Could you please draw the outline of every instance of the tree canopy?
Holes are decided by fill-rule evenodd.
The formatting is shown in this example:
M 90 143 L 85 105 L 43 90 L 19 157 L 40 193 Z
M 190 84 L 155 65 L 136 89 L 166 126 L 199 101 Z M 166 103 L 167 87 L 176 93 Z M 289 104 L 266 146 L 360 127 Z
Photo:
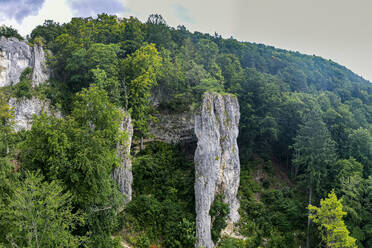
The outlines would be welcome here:
M 241 184 L 239 189 L 241 222 L 236 225 L 244 240 L 219 236 L 219 231 L 224 225 L 224 213 L 215 223 L 214 237 L 220 247 L 305 247 L 307 227 L 310 244 L 318 244 L 321 240 L 329 246 L 342 240 L 353 248 L 354 242 L 347 231 L 356 239 L 355 244 L 361 248 L 372 247 L 372 168 L 371 164 L 372 100 L 372 84 L 344 67 L 330 60 L 259 44 L 223 38 L 217 33 L 212 35 L 187 30 L 185 26 L 171 27 L 160 14 L 152 14 L 145 23 L 134 17 L 124 18 L 103 13 L 93 17 L 75 17 L 63 25 L 50 19 L 35 28 L 27 38 L 28 45 L 42 45 L 47 51 L 47 61 L 51 74 L 49 82 L 32 88 L 32 70 L 26 68 L 17 84 L 1 88 L 0 99 L 0 218 L 9 218 L 17 229 L 0 222 L 0 245 L 32 246 L 35 240 L 32 232 L 30 243 L 25 234 L 32 217 L 22 219 L 19 213 L 25 211 L 19 202 L 28 200 L 26 205 L 36 213 L 44 213 L 41 206 L 46 206 L 47 214 L 59 224 L 63 215 L 72 221 L 58 225 L 52 225 L 45 233 L 59 233 L 44 242 L 42 246 L 63 246 L 116 247 L 119 243 L 116 237 L 121 237 L 135 247 L 193 247 L 195 239 L 193 186 L 194 175 L 192 159 L 196 143 L 166 144 L 158 141 L 151 132 L 154 126 L 168 125 L 162 117 L 179 118 L 186 122 L 185 117 L 199 112 L 204 92 L 212 91 L 237 95 L 241 114 L 238 140 L 241 165 Z M 130 154 L 133 161 L 134 192 L 132 201 L 125 209 L 121 207 L 121 196 L 111 174 L 119 162 L 115 148 L 127 137 L 120 129 L 123 111 L 130 113 L 134 126 L 133 146 Z M 31 130 L 13 131 L 13 109 L 6 103 L 10 101 L 18 103 L 40 97 L 59 111 L 60 115 L 44 114 L 34 117 Z M 14 28 L 1 26 L 0 36 L 21 38 Z M 337 229 L 325 229 L 331 213 L 337 215 Z M 224 205 L 219 200 L 211 214 L 226 212 Z M 319 225 L 320 231 L 310 224 L 309 215 Z M 309 203 L 322 206 L 309 211 L 306 207 Z M 136 147 L 140 139 L 145 143 L 140 151 Z M 333 188 L 335 192 L 321 202 Z M 181 125 L 174 125 L 173 129 L 182 129 Z M 327 240 L 337 236 L 337 242 Z M 38 188 L 31 193 L 29 186 Z M 33 197 L 40 202 L 33 201 L 28 198 Z M 49 224 L 40 218 L 40 223 Z M 61 244 L 58 237 L 65 239 Z
M 315 223 L 319 224 L 319 229 L 321 229 L 322 234 L 322 238 L 326 245 L 326 247 L 333 247 L 337 248 L 339 247 L 352 248 L 357 247 L 355 243 L 355 238 L 349 236 L 349 232 L 346 227 L 342 219 L 347 213 L 343 211 L 341 201 L 337 199 L 336 193 L 332 192 L 328 194 L 328 198 L 322 199 L 320 203 L 320 208 L 312 205 L 308 207 L 311 212 L 310 217 Z

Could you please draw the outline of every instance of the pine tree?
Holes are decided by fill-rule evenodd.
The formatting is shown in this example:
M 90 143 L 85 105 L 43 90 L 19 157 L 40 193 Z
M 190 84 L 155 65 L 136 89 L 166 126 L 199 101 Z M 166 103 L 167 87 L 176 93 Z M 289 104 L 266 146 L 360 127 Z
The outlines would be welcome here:
M 319 224 L 319 229 L 322 235 L 322 240 L 326 243 L 326 247 L 331 248 L 356 248 L 356 239 L 348 235 L 351 233 L 348 231 L 342 217 L 348 214 L 342 210 L 342 201 L 337 199 L 337 197 L 334 191 L 332 192 L 328 194 L 328 198 L 322 199 L 320 204 L 320 208 L 310 205 L 309 204 L 308 208 L 310 212 L 310 217 L 315 223 Z
M 305 182 L 308 192 L 308 204 L 311 205 L 313 197 L 313 193 L 320 193 L 323 189 L 324 182 L 327 180 L 328 166 L 333 163 L 336 159 L 335 143 L 332 139 L 327 128 L 320 115 L 320 110 L 315 109 L 306 115 L 304 123 L 300 128 L 296 136 L 294 145 L 293 146 L 295 155 L 293 160 L 293 164 L 295 167 L 295 177 L 300 171 L 303 172 L 304 184 Z M 308 217 L 307 228 L 307 235 L 306 248 L 310 247 L 310 229 L 311 221 Z

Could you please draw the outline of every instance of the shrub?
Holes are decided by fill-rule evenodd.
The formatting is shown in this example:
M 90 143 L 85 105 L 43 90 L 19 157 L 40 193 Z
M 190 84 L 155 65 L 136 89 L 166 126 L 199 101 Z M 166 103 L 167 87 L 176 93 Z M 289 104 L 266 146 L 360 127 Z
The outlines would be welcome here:
M 22 73 L 20 77 L 20 82 L 13 86 L 13 90 L 14 94 L 17 98 L 26 98 L 30 99 L 32 96 L 32 88 L 31 84 L 32 80 L 32 69 L 29 67 L 27 67 Z
M 212 239 L 215 244 L 218 240 L 219 240 L 221 232 L 227 225 L 226 221 L 228 213 L 229 213 L 229 205 L 226 203 L 224 203 L 224 195 L 220 194 L 216 196 L 209 213 L 212 219 L 211 228 Z

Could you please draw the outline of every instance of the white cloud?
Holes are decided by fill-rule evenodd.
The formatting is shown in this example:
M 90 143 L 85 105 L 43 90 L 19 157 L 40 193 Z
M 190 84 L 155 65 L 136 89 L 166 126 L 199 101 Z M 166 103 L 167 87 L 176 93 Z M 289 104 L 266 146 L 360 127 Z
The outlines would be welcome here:
M 32 29 L 38 25 L 42 25 L 46 19 L 53 20 L 60 23 L 67 22 L 72 18 L 72 13 L 68 6 L 64 0 L 46 0 L 39 12 L 37 16 L 28 16 L 23 19 L 22 23 L 18 23 L 13 19 L 8 19 L 0 22 L 0 23 L 5 25 L 12 26 L 18 30 L 20 34 L 24 36 L 31 33 Z
M 124 1 L 120 0 L 104 0 L 106 1 L 98 0 L 67 0 L 67 2 L 71 8 L 75 16 L 87 17 L 91 16 L 95 16 L 96 14 L 103 13 L 103 12 L 107 14 L 122 14 L 125 10 L 124 5 Z
M 44 2 L 44 0 L 1 0 L 0 2 L 1 6 L 0 11 L 0 20 L 11 19 L 15 19 L 18 23 L 22 23 L 23 19 L 28 16 L 33 16 L 37 15 Z

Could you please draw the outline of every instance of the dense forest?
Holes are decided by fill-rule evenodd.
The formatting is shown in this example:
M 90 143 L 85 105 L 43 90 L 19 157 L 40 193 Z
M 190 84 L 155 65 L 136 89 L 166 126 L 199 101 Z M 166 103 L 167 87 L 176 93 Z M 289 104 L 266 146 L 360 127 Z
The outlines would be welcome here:
M 32 87 L 29 69 L 24 71 L 18 84 L 0 89 L 0 247 L 124 247 L 195 247 L 195 222 L 193 145 L 169 144 L 156 140 L 151 132 L 151 125 L 158 122 L 161 114 L 195 113 L 199 111 L 203 93 L 209 91 L 237 95 L 241 114 L 238 140 L 241 169 L 239 193 L 241 221 L 236 226 L 237 237 L 221 237 L 227 210 L 222 199 L 218 199 L 211 210 L 214 220 L 212 235 L 218 247 L 231 248 L 252 247 L 372 247 L 372 84 L 333 61 L 259 44 L 238 41 L 233 38 L 225 39 L 220 36 L 188 31 L 184 26 L 170 27 L 160 15 L 151 15 L 145 24 L 134 17 L 124 18 L 102 14 L 95 18 L 74 18 L 68 23 L 60 24 L 48 19 L 43 25 L 37 26 L 25 40 L 32 46 L 41 45 L 48 53 L 47 62 L 52 74 L 48 84 Z M 121 195 L 110 173 L 119 163 L 116 153 L 116 144 L 127 137 L 120 127 L 123 111 L 130 113 L 134 126 L 134 139 L 131 151 L 133 162 L 133 199 L 123 209 Z M 65 118 L 58 118 L 46 113 L 34 117 L 32 129 L 15 132 L 12 127 L 14 118 L 7 102 L 10 97 L 27 98 L 35 96 L 47 99 Z M 21 38 L 17 31 L 8 27 L 0 27 L 0 36 Z

